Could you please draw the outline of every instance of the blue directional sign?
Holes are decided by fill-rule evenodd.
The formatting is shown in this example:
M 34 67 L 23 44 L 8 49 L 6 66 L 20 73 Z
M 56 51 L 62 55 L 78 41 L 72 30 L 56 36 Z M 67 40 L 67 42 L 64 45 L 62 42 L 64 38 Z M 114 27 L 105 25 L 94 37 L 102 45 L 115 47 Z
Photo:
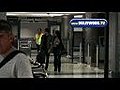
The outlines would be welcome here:
M 93 18 L 87 19 L 88 18 L 84 19 L 75 18 L 70 21 L 70 25 L 74 27 L 81 27 L 79 28 L 84 27 L 105 27 L 108 23 L 106 19 L 91 19 Z

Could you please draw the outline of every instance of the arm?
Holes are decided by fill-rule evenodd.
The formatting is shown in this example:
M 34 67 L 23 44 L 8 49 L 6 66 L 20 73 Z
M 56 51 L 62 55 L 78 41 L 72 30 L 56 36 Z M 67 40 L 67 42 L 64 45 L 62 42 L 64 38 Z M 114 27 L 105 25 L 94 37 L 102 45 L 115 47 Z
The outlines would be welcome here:
M 32 69 L 31 64 L 29 60 L 26 55 L 22 54 L 18 54 L 16 58 L 17 58 L 16 63 L 16 68 L 15 69 L 16 73 L 16 77 L 19 78 L 33 78 Z
M 52 50 L 53 46 L 53 41 L 54 37 L 51 35 L 48 37 L 50 38 L 49 41 L 49 47 L 48 52 L 49 54 Z

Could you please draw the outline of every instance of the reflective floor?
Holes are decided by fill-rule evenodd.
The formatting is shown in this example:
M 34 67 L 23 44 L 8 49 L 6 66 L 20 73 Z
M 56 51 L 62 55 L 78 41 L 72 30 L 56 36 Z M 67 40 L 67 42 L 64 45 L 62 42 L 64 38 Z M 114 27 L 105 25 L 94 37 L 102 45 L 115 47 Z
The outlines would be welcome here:
M 79 64 L 66 63 L 62 63 L 62 69 L 60 73 L 56 73 L 52 70 L 54 70 L 53 65 L 54 64 L 50 64 L 49 67 L 48 71 L 49 77 L 50 78 L 104 78 L 104 71 L 101 69 L 90 67 L 87 65 L 82 64 L 78 63 Z
M 48 78 L 104 78 L 104 69 L 100 69 L 95 67 L 90 67 L 89 65 L 80 63 L 80 62 L 76 60 L 75 59 L 73 63 L 70 61 L 72 60 L 67 57 L 62 57 L 61 60 L 62 63 L 61 68 L 61 72 L 59 73 L 54 72 L 53 59 L 54 61 L 53 55 L 50 56 L 50 61 L 49 66 L 47 71 L 48 75 Z M 36 57 L 36 53 L 32 53 L 31 58 L 33 58 L 34 61 Z

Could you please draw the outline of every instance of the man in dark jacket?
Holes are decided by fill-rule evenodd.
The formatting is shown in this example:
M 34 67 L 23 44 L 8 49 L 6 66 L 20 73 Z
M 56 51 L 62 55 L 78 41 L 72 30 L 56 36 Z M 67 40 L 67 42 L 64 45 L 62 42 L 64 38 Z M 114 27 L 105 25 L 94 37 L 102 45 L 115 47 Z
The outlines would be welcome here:
M 45 70 L 49 69 L 48 68 L 49 60 L 50 53 L 51 49 L 50 51 L 52 44 L 52 39 L 53 39 L 51 34 L 50 33 L 50 29 L 49 28 L 45 28 L 45 30 L 44 34 L 41 39 L 41 52 L 45 54 L 44 55 L 45 59 L 44 57 L 45 61 L 44 59 L 46 65 L 45 66 Z

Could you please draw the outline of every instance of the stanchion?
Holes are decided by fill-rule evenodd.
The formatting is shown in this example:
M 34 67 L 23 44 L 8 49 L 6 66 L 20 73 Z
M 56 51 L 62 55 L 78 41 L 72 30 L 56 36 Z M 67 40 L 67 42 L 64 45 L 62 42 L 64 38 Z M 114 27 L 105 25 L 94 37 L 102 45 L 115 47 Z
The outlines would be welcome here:
M 99 65 L 98 58 L 98 54 L 99 56 L 98 50 L 99 52 L 98 48 L 99 48 L 97 44 L 96 49 L 96 65 L 95 70 L 98 70 L 98 63 Z
M 91 58 L 89 52 L 90 48 L 88 43 L 88 48 L 87 49 L 88 53 L 87 58 L 87 64 L 89 65 L 87 65 L 90 69 L 91 65 Z
M 79 52 L 79 59 L 81 65 L 82 63 L 82 43 L 80 43 Z
M 69 58 L 72 57 L 68 54 L 70 54 L 69 51 L 69 40 L 67 40 L 67 56 L 65 57 Z

